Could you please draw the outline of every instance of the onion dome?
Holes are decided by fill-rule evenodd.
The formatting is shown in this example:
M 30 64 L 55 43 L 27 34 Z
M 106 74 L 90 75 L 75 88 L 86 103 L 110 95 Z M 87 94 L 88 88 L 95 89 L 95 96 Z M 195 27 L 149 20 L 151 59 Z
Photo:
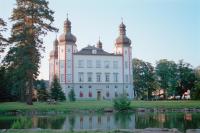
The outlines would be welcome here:
M 126 27 L 123 23 L 123 21 L 119 26 L 119 36 L 116 40 L 116 45 L 120 45 L 129 46 L 131 45 L 131 41 L 126 35 Z
M 59 42 L 65 42 L 63 41 L 68 42 L 76 43 L 74 42 L 76 42 L 76 38 L 71 32 L 71 23 L 68 19 L 68 17 L 64 22 L 64 33 L 59 36 Z
M 58 54 L 58 42 L 57 38 L 56 38 L 53 43 L 53 49 L 50 53 L 50 57 L 52 57 L 57 58 Z
M 100 38 L 96 45 L 96 47 L 102 49 L 102 41 L 101 43 Z

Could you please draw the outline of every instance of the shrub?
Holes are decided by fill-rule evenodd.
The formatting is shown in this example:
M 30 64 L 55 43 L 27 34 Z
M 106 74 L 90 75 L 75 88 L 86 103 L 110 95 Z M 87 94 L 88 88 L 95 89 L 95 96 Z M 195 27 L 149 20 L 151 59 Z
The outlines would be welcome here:
M 129 99 L 127 97 L 125 93 L 124 94 L 120 94 L 117 98 L 114 99 L 114 108 L 119 111 L 125 111 L 130 109 L 130 103 L 131 103 Z
M 69 101 L 75 101 L 76 99 L 75 98 L 75 94 L 74 89 L 71 89 L 68 95 Z

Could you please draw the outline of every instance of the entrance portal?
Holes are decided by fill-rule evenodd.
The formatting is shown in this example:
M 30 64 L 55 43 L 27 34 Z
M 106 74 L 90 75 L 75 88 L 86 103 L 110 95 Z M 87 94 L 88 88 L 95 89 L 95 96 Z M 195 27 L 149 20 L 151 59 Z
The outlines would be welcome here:
M 97 91 L 97 100 L 101 100 L 101 91 Z

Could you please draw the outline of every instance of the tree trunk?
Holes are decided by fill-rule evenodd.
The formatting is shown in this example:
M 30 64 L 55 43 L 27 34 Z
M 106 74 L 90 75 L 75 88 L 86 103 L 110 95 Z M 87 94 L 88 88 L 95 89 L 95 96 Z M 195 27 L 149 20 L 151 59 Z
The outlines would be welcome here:
M 28 84 L 27 87 L 28 91 L 27 98 L 27 104 L 29 105 L 33 105 L 32 98 L 32 79 L 30 79 Z

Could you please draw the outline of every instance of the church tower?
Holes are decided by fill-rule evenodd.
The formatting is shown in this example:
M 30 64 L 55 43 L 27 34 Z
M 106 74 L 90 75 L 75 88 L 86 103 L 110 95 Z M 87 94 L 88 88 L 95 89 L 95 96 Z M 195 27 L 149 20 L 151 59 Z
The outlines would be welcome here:
M 49 80 L 51 84 L 52 79 L 53 81 L 54 76 L 58 76 L 58 42 L 57 38 L 56 38 L 53 43 L 53 49 L 50 53 L 49 64 Z
M 58 53 L 58 66 L 59 70 L 58 71 L 59 75 L 59 79 L 63 89 L 66 94 L 66 88 L 65 88 L 67 85 L 67 88 L 71 88 L 74 81 L 73 82 L 74 78 L 73 69 L 74 68 L 73 63 L 74 65 L 74 60 L 73 53 L 76 53 L 77 51 L 76 38 L 71 32 L 71 23 L 68 18 L 64 21 L 64 33 L 59 36 Z
M 124 91 L 127 91 L 125 92 L 132 95 L 131 97 L 133 97 L 133 96 L 133 92 L 127 92 L 128 91 L 133 91 L 132 76 L 133 76 L 132 73 L 132 52 L 131 41 L 126 35 L 126 27 L 123 22 L 119 25 L 119 35 L 116 40 L 115 45 L 115 54 L 119 54 L 122 55 L 122 72 L 123 87 Z

